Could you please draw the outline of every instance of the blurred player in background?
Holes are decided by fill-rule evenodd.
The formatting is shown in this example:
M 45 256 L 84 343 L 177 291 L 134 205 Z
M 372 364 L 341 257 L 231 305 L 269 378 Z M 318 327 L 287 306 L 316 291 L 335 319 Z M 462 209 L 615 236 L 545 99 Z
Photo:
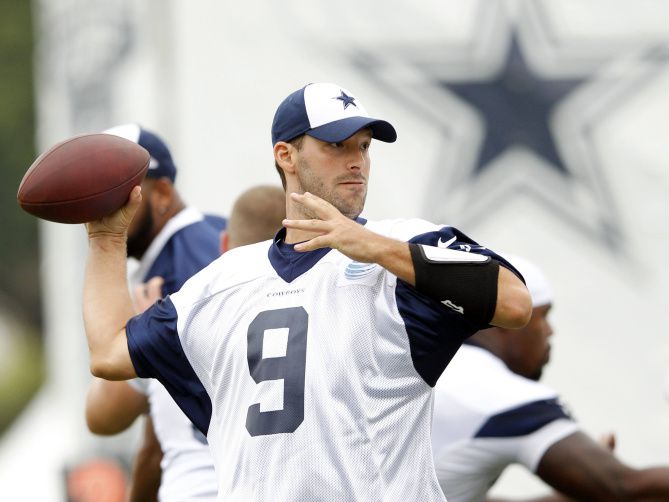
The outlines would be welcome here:
M 127 256 L 140 261 L 130 283 L 136 286 L 153 278 L 160 278 L 162 296 L 176 292 L 186 280 L 220 255 L 220 235 L 225 227 L 226 220 L 216 216 L 204 215 L 194 207 L 186 206 L 174 186 L 177 171 L 168 147 L 156 134 L 135 124 L 127 124 L 104 131 L 136 142 L 150 153 L 150 163 L 146 178 L 142 183 L 144 198 L 128 231 Z M 161 453 L 153 448 L 154 424 L 160 434 L 164 428 L 172 441 L 164 444 L 166 462 L 170 467 L 163 480 L 166 494 L 163 500 L 177 500 L 182 495 L 208 495 L 211 500 L 215 497 L 216 487 L 211 458 L 204 436 L 195 433 L 190 422 L 170 399 L 168 393 L 156 381 L 111 382 L 95 378 L 90 387 L 86 407 L 87 424 L 92 432 L 100 434 L 115 434 L 128 428 L 139 415 L 150 410 L 157 421 L 147 420 L 145 426 L 146 446 L 141 448 L 134 467 L 141 470 L 143 476 L 135 476 L 131 491 L 133 500 L 155 500 L 161 478 Z M 196 473 L 197 481 L 190 480 L 192 486 L 181 480 L 182 474 L 191 472 Z
M 228 223 L 227 230 L 222 233 L 222 240 L 221 247 L 223 252 L 239 247 L 271 239 L 281 227 L 286 214 L 285 199 L 285 193 L 279 186 L 262 185 L 249 189 L 240 195 L 234 203 Z
M 576 423 L 560 404 L 558 394 L 538 381 L 549 358 L 552 328 L 547 319 L 554 300 L 549 283 L 540 269 L 525 258 L 506 256 L 524 277 L 532 298 L 533 314 L 526 327 L 516 330 L 495 327 L 481 331 L 470 338 L 456 355 L 435 389 L 435 406 L 433 426 L 433 451 L 438 479 L 449 502 L 471 502 L 484 500 L 487 492 L 509 464 L 520 463 L 555 489 L 578 500 L 591 501 L 641 500 L 648 501 L 669 500 L 669 469 L 664 467 L 639 470 L 626 466 L 613 455 L 613 436 L 598 443 L 582 432 Z M 547 502 L 573 500 L 558 494 L 532 500 Z
M 199 500 L 213 500 L 215 496 L 215 478 L 212 492 L 211 480 L 214 476 L 213 460 L 207 448 L 206 455 L 199 446 L 191 441 L 194 436 L 202 444 L 206 444 L 206 437 L 192 425 L 178 408 L 170 396 L 155 379 L 137 379 L 128 382 L 144 396 L 151 414 L 146 419 L 145 437 L 133 467 L 130 502 L 137 502 L 156 499 L 158 483 L 160 483 L 158 498 L 161 502 L 170 501 L 192 500 L 197 496 Z M 222 252 L 241 246 L 251 244 L 272 238 L 285 216 L 285 194 L 281 188 L 274 186 L 258 186 L 247 190 L 239 196 L 234 205 L 228 221 L 227 229 L 222 233 Z M 136 306 L 139 311 L 143 311 L 162 297 L 160 278 L 155 278 L 135 290 Z M 202 472 L 207 473 L 208 483 L 202 485 Z M 177 486 L 184 486 L 183 490 L 176 490 Z M 162 484 L 159 477 L 162 469 Z M 120 401 L 116 406 L 124 406 Z
M 151 157 L 146 177 L 142 184 L 143 200 L 128 230 L 127 256 L 139 260 L 139 266 L 130 279 L 131 287 L 157 276 L 164 278 L 163 296 L 179 290 L 187 279 L 207 265 L 220 254 L 218 241 L 220 233 L 226 226 L 226 220 L 219 216 L 204 214 L 192 206 L 186 206 L 174 185 L 177 171 L 168 147 L 156 134 L 135 124 L 127 124 L 108 129 L 105 133 L 116 135 L 135 142 L 146 149 Z
M 490 324 L 518 328 L 528 321 L 532 310 L 528 291 L 506 260 L 454 229 L 419 220 L 367 221 L 359 217 L 364 206 L 370 169 L 369 148 L 373 138 L 392 143 L 397 135 L 389 122 L 370 118 L 356 95 L 332 83 L 310 84 L 288 96 L 277 109 L 272 128 L 274 159 L 286 190 L 287 220 L 275 240 L 232 250 L 190 280 L 182 289 L 134 318 L 125 278 L 123 235 L 142 196 L 135 188 L 127 205 L 113 215 L 87 225 L 90 243 L 84 288 L 84 315 L 93 373 L 104 378 L 125 379 L 138 376 L 158 378 L 200 430 L 206 433 L 216 464 L 220 501 L 365 500 L 444 501 L 433 467 L 430 444 L 433 385 L 465 338 Z

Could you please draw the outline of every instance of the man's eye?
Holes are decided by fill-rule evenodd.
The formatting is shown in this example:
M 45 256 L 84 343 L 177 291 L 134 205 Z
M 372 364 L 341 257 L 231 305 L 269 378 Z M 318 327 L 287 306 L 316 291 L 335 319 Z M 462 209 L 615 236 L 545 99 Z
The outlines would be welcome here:
M 340 148 L 344 145 L 342 144 L 344 143 L 338 142 L 334 143 L 331 143 L 331 146 L 335 148 Z
M 364 151 L 368 150 L 370 146 L 370 143 L 364 143 L 361 145 L 361 149 Z

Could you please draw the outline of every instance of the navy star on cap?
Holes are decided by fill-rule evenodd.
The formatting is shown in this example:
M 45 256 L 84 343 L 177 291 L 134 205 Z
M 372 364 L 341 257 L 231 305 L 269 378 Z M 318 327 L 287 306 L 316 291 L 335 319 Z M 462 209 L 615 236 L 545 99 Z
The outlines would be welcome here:
M 335 99 L 340 100 L 344 103 L 343 104 L 345 110 L 349 105 L 357 106 L 355 102 L 355 98 L 351 96 L 348 96 L 342 89 L 341 94 L 341 95 L 334 98 Z
M 289 95 L 277 108 L 272 125 L 272 144 L 282 141 L 287 142 L 305 134 L 329 143 L 337 143 L 345 140 L 362 129 L 369 128 L 372 132 L 372 137 L 385 142 L 394 142 L 397 137 L 394 127 L 387 121 L 370 117 L 358 98 L 348 91 L 337 85 L 330 83 L 311 83 Z

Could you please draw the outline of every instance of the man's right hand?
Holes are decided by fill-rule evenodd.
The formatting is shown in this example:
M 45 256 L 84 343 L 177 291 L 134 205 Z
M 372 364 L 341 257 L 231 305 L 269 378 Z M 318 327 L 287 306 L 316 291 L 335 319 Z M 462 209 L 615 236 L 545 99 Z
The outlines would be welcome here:
M 141 186 L 137 186 L 132 189 L 126 204 L 113 213 L 100 219 L 85 224 L 89 239 L 93 239 L 99 237 L 122 237 L 125 241 L 129 226 L 142 200 L 141 190 Z

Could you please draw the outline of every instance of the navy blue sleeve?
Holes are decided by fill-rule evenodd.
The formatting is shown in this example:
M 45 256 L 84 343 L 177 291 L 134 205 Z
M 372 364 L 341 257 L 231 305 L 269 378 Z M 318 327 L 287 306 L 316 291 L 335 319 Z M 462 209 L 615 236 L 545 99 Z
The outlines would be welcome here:
M 454 250 L 474 253 L 491 257 L 500 263 L 501 265 L 510 270 L 524 282 L 524 279 L 518 270 L 505 259 L 493 251 L 479 244 L 457 229 L 453 227 L 443 227 L 438 231 L 430 232 L 418 235 L 409 240 L 410 243 L 421 244 L 437 247 L 447 248 Z
M 210 225 L 219 232 L 227 228 L 227 219 L 223 217 L 215 215 L 209 214 L 205 214 L 204 217 L 205 222 Z
M 207 215 L 205 219 L 187 226 L 175 233 L 164 246 L 160 253 L 156 258 L 143 280 L 146 281 L 151 278 L 157 276 L 163 277 L 164 281 L 162 291 L 163 297 L 179 290 L 188 279 L 220 256 L 220 233 L 226 223 L 226 219 Z
M 559 403 L 558 399 L 546 399 L 525 404 L 490 417 L 477 432 L 474 437 L 481 438 L 499 438 L 518 437 L 528 435 L 558 419 L 572 419 Z
M 202 383 L 197 376 L 185 354 L 177 330 L 177 314 L 169 296 L 154 305 L 143 313 L 130 319 L 126 327 L 129 353 L 137 375 L 143 378 L 155 378 L 163 384 L 177 404 L 198 429 L 206 435 L 211 417 L 212 408 L 211 401 Z
M 397 280 L 396 299 L 399 312 L 403 319 L 407 330 L 413 363 L 417 371 L 429 385 L 434 386 L 442 373 L 465 339 L 481 329 L 486 329 L 488 325 L 476 324 L 436 300 L 416 291 L 414 287 L 403 281 Z M 523 280 L 522 275 L 507 261 L 499 255 L 474 241 L 458 230 L 452 227 L 443 227 L 439 230 L 415 236 L 408 242 L 485 255 L 496 260 Z

